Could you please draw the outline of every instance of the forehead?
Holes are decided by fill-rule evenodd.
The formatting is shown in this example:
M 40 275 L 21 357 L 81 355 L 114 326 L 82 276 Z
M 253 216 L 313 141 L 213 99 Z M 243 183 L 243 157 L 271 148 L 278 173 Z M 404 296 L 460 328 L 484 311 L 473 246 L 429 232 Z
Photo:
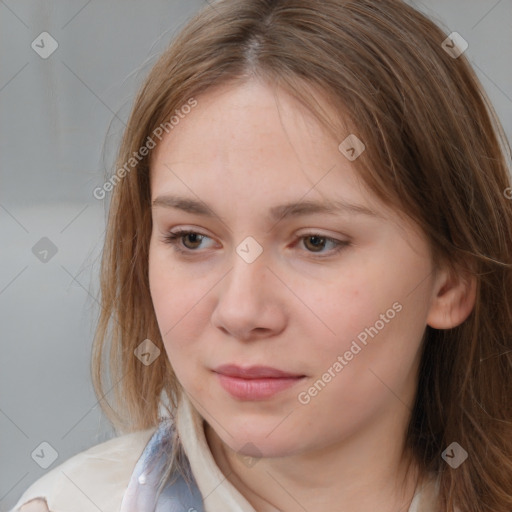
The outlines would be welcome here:
M 295 151 L 300 153 L 302 149 L 314 149 L 309 146 L 325 143 L 327 138 L 332 139 L 327 143 L 333 148 L 337 147 L 338 141 L 324 129 L 311 111 L 283 89 L 259 80 L 254 79 L 246 82 L 217 86 L 195 98 L 197 106 L 186 115 L 182 115 L 177 124 L 166 134 L 155 150 L 154 161 L 167 156 L 171 153 L 178 154 L 185 152 L 190 159 L 192 151 L 198 158 L 207 151 L 211 157 L 227 157 L 226 153 L 236 148 L 236 154 L 244 155 L 257 147 L 262 157 L 270 155 L 275 157 L 287 154 L 290 144 L 295 144 Z M 317 149 L 325 152 L 327 147 Z
M 297 176 L 316 178 L 319 171 L 325 173 L 334 166 L 343 166 L 345 176 L 352 172 L 349 163 L 337 150 L 339 142 L 322 127 L 312 113 L 285 92 L 262 82 L 253 80 L 246 83 L 215 88 L 196 98 L 197 106 L 181 118 L 157 146 L 152 157 L 151 170 L 157 182 L 159 173 L 163 178 L 170 179 L 169 172 L 162 172 L 166 166 L 186 168 L 188 174 L 200 168 L 204 179 L 219 171 L 233 179 L 243 174 L 248 179 L 254 173 L 263 178 L 265 174 L 274 179 L 285 178 L 286 170 L 293 169 Z
M 237 206 L 248 204 L 271 211 L 271 207 L 306 201 L 323 201 L 330 206 L 337 202 L 356 204 L 385 218 L 391 213 L 364 184 L 352 164 L 338 149 L 339 141 L 321 125 L 311 112 L 286 92 L 258 81 L 251 81 L 247 83 L 218 87 L 195 98 L 198 104 L 190 113 L 183 115 L 179 122 L 162 140 L 155 149 L 151 166 L 151 193 L 153 202 L 158 196 L 179 196 L 204 203 L 229 202 L 234 213 L 243 210 Z

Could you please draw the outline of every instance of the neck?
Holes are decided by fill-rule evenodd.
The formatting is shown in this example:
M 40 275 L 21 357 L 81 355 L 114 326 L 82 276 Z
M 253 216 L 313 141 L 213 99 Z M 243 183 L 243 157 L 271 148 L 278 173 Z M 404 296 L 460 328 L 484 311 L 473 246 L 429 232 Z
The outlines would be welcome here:
M 361 431 L 336 446 L 331 445 L 312 451 L 280 457 L 258 459 L 253 465 L 246 465 L 237 454 L 223 442 L 209 425 L 205 422 L 205 434 L 216 463 L 229 481 L 250 503 L 258 512 L 295 512 L 302 509 L 311 512 L 330 510 L 345 510 L 353 512 L 408 512 L 419 478 L 419 472 L 416 463 L 406 464 L 410 460 L 403 457 L 401 445 L 394 445 L 380 435 L 383 431 L 381 423 L 377 432 Z

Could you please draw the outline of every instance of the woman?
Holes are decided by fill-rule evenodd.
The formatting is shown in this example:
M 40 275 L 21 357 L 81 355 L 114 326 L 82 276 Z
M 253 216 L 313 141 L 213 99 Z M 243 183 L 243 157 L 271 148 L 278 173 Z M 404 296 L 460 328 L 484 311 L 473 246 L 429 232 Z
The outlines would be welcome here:
M 512 508 L 511 364 L 512 276 L 512 205 L 505 156 L 511 149 L 456 35 L 449 37 L 418 11 L 399 1 L 224 0 L 206 7 L 185 28 L 153 68 L 138 95 L 123 140 L 115 173 L 96 194 L 112 193 L 102 267 L 102 311 L 95 339 L 94 376 L 98 397 L 112 388 L 118 399 L 103 408 L 122 436 L 75 456 L 32 485 L 14 510 L 74 510 L 79 507 L 106 510 L 294 511 L 299 510 L 507 512 Z

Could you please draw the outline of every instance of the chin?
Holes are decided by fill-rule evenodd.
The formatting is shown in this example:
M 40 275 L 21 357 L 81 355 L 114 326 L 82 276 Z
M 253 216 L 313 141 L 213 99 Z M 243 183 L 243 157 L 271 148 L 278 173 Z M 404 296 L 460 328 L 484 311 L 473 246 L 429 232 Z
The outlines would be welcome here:
M 258 430 L 254 427 L 242 434 L 238 429 L 237 434 L 232 437 L 227 434 L 221 440 L 232 450 L 236 452 L 241 456 L 246 456 L 256 458 L 266 458 L 283 457 L 298 452 L 304 448 L 303 441 L 299 443 L 294 441 L 284 430 L 281 435 L 269 436 L 268 433 L 272 431 L 272 428 Z

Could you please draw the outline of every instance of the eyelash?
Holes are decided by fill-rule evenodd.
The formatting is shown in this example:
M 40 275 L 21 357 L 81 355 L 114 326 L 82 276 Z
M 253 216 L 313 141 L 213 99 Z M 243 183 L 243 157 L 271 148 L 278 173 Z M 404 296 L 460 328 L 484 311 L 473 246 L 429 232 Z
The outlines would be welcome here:
M 190 234 L 198 235 L 204 238 L 211 238 L 193 230 L 175 230 L 177 231 L 167 233 L 163 238 L 164 243 L 170 244 L 175 251 L 188 257 L 192 256 L 194 252 L 198 252 L 198 250 L 184 249 L 179 246 L 179 242 L 186 236 Z M 336 246 L 326 255 L 330 256 L 340 252 L 351 243 L 339 240 L 329 237 L 320 235 L 317 233 L 309 233 L 296 238 L 297 241 L 312 237 L 317 237 L 334 244 Z M 306 251 L 313 255 L 318 254 L 324 254 Z M 327 256 L 318 256 L 321 258 Z

